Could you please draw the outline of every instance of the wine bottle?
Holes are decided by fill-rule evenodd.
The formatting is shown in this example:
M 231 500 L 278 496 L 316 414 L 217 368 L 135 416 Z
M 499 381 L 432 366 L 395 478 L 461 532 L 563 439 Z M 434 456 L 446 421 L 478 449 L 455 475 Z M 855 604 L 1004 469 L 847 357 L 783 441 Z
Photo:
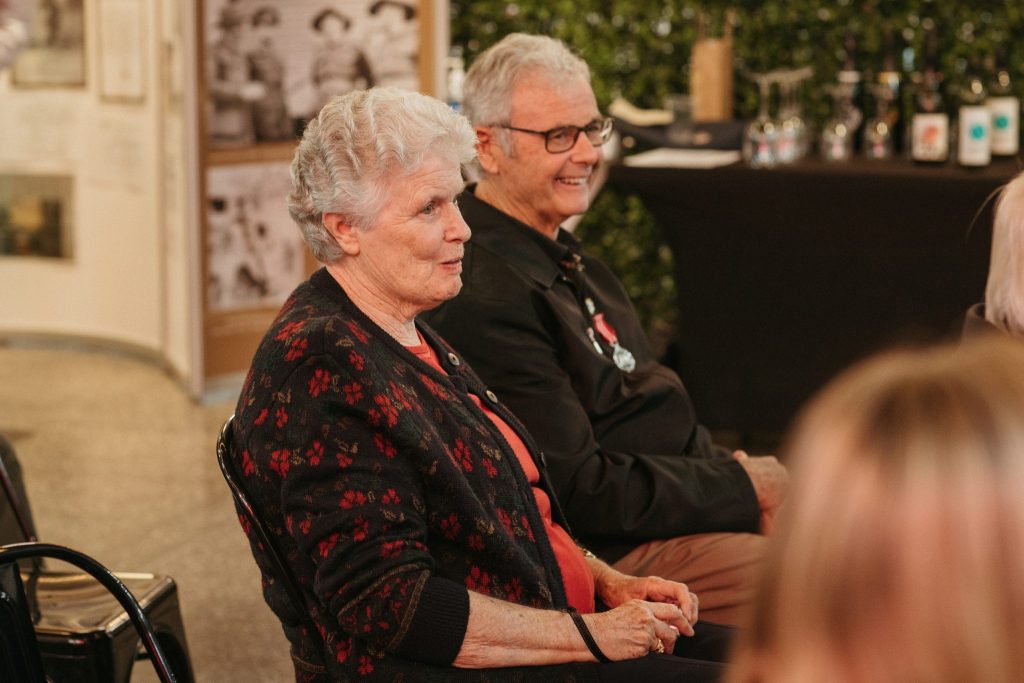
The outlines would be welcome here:
M 851 30 L 847 30 L 844 39 L 844 60 L 836 76 L 837 81 L 842 91 L 847 94 L 850 105 L 845 111 L 847 117 L 844 124 L 850 137 L 855 140 L 859 138 L 857 134 L 864 118 L 864 111 L 862 107 L 862 73 L 856 66 L 857 48 L 856 36 Z
M 875 114 L 865 122 L 863 134 L 863 148 L 865 157 L 872 160 L 887 160 L 892 158 L 894 154 L 894 139 L 893 130 L 889 122 L 892 120 L 890 113 L 894 106 L 892 89 L 880 83 L 873 83 L 870 89 L 875 99 Z
M 888 126 L 893 145 L 896 151 L 902 150 L 902 134 L 903 122 L 900 111 L 902 75 L 898 64 L 895 34 L 891 28 L 887 28 L 883 35 L 883 57 L 882 66 L 877 75 L 877 83 L 891 91 L 891 96 L 887 98 L 876 97 L 876 102 L 887 102 L 884 120 Z M 880 118 L 876 111 L 876 118 Z
M 947 162 L 949 155 L 949 116 L 945 110 L 941 90 L 943 75 L 939 68 L 938 59 L 938 37 L 936 31 L 932 30 L 927 33 L 925 41 L 926 46 L 923 70 L 917 79 L 914 100 L 915 107 L 911 122 L 911 157 L 915 162 L 939 164 Z
M 1019 150 L 1020 99 L 1013 92 L 1010 74 L 1006 63 L 1004 51 L 1001 49 L 996 59 L 994 76 L 989 88 L 988 106 L 992 119 L 991 150 L 992 156 L 1015 156 Z
M 465 68 L 462 47 L 458 45 L 453 45 L 450 50 L 446 62 L 447 71 L 446 76 L 446 102 L 456 111 L 460 111 L 463 95 L 463 82 L 465 78 Z
M 962 166 L 972 168 L 988 166 L 991 160 L 991 115 L 986 105 L 987 91 L 980 74 L 977 58 L 972 58 L 959 96 L 957 162 Z

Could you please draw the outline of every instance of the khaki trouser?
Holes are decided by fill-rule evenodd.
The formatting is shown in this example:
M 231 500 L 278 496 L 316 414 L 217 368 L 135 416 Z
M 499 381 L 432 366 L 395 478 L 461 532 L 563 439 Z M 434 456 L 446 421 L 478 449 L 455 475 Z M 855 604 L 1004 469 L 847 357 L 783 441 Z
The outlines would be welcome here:
M 766 551 L 767 537 L 748 533 L 708 533 L 648 542 L 636 548 L 612 566 L 619 571 L 636 576 L 658 576 L 684 583 L 699 598 L 699 619 L 721 624 L 736 625 L 743 610 L 753 597 L 758 568 Z

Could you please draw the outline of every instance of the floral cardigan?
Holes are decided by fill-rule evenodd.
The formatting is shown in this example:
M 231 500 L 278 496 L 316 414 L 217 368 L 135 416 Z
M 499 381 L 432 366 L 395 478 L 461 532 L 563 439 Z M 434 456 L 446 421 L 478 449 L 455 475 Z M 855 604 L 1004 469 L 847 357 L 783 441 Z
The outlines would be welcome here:
M 250 534 L 251 549 L 264 575 L 264 597 L 285 626 L 299 681 L 376 680 L 588 680 L 593 667 L 577 665 L 472 671 L 450 667 L 463 642 L 469 612 L 468 590 L 540 609 L 566 607 L 561 576 L 527 480 L 511 448 L 466 392 L 475 393 L 516 430 L 536 458 L 545 485 L 543 459 L 526 430 L 437 335 L 421 324 L 420 331 L 437 352 L 448 376 L 425 364 L 367 318 L 323 268 L 293 292 L 258 348 L 236 409 L 233 459 L 245 486 L 298 579 L 327 651 L 306 633 L 283 589 L 274 583 L 265 551 Z M 566 525 L 549 486 L 555 522 Z

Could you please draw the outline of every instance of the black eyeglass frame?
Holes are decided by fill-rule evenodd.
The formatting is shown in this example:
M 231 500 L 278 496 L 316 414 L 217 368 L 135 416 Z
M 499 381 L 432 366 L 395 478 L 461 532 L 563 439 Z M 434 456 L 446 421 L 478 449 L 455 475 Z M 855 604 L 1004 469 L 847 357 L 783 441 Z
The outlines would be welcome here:
M 572 149 L 577 143 L 580 133 L 585 133 L 588 140 L 595 147 L 601 146 L 610 139 L 613 128 L 613 119 L 609 117 L 602 117 L 595 120 L 582 127 L 571 125 L 555 127 L 545 131 L 533 130 L 499 123 L 497 127 L 524 133 L 543 136 L 544 138 L 545 149 L 548 153 L 557 154 L 566 152 Z M 563 148 L 551 149 L 552 136 L 560 133 L 567 133 L 574 130 L 569 144 Z

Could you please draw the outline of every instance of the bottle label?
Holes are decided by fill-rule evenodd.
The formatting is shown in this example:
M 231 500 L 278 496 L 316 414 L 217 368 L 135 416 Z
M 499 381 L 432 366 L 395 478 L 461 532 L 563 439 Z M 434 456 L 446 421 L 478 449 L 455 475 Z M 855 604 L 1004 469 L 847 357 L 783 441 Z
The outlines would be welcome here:
M 958 142 L 958 163 L 967 166 L 984 166 L 989 164 L 991 159 L 991 116 L 987 107 L 983 105 L 960 106 L 959 113 Z
M 948 159 L 949 151 L 949 116 L 944 113 L 918 113 L 913 116 L 912 123 L 912 157 L 915 161 L 936 162 L 944 162 Z
M 987 99 L 987 104 L 992 116 L 992 129 L 991 150 L 993 154 L 1008 156 L 1016 155 L 1019 149 L 1019 135 L 1020 101 L 1017 97 L 1007 96 L 1009 97 L 995 97 Z

